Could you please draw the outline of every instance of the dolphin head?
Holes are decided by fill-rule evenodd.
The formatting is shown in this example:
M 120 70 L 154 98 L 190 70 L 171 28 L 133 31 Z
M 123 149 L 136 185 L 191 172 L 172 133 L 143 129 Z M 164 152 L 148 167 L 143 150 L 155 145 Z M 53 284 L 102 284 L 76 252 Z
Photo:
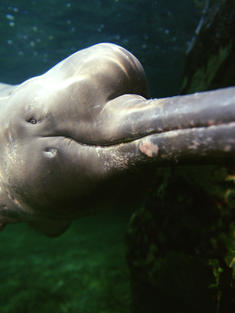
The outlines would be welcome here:
M 233 88 L 191 95 L 160 99 L 147 99 L 147 85 L 144 71 L 140 63 L 131 53 L 116 45 L 106 43 L 96 45 L 73 54 L 42 75 L 28 80 L 17 86 L 4 86 L 0 91 L 0 188 L 0 226 L 12 222 L 25 221 L 47 235 L 58 235 L 66 229 L 72 219 L 85 214 L 95 205 L 107 197 L 104 187 L 126 174 L 141 169 L 150 164 L 154 166 L 163 164 L 196 163 L 205 160 L 211 162 L 232 158 L 235 150 L 235 92 Z

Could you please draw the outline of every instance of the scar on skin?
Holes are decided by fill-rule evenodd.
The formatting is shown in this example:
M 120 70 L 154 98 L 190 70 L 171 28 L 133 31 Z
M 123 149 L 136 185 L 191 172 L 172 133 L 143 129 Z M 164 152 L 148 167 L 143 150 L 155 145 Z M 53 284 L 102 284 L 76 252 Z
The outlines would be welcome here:
M 208 120 L 208 126 L 213 126 L 215 123 L 213 120 Z
M 158 146 L 153 144 L 149 139 L 145 139 L 141 144 L 140 142 L 139 149 L 141 152 L 149 157 L 153 157 L 153 155 L 157 155 L 157 154 L 159 150 Z
M 224 148 L 224 151 L 227 152 L 231 151 L 232 147 L 230 145 L 226 145 Z

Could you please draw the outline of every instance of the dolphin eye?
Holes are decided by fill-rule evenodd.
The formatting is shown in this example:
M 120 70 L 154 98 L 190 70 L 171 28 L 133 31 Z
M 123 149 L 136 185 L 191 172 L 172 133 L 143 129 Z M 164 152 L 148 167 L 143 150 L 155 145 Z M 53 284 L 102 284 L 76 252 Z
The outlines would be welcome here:
M 33 124 L 37 124 L 38 123 L 37 119 L 36 119 L 33 117 L 32 117 L 28 119 L 27 122 Z

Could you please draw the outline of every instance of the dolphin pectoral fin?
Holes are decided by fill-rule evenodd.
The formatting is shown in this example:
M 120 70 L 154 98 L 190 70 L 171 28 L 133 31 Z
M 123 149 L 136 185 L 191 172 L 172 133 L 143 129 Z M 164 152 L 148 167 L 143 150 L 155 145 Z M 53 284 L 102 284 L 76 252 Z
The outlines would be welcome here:
M 2 231 L 6 225 L 6 223 L 4 223 L 0 222 L 0 231 Z
M 70 221 L 52 220 L 51 220 L 47 220 L 31 222 L 27 223 L 38 232 L 43 234 L 49 237 L 56 237 L 60 235 L 66 231 L 70 225 L 71 223 Z
M 2 231 L 8 223 L 9 224 L 13 224 L 18 222 L 18 220 L 12 217 L 8 216 L 4 216 L 0 215 L 0 231 Z

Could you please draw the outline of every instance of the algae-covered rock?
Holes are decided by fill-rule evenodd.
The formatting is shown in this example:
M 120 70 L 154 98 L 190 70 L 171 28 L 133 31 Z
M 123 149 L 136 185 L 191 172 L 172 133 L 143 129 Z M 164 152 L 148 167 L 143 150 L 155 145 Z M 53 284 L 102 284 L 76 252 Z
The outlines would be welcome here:
M 195 36 L 193 37 L 188 50 L 188 54 L 186 59 L 184 77 L 182 88 L 182 93 L 188 93 L 192 92 L 218 88 L 229 86 L 235 82 L 235 64 L 234 60 L 235 46 L 234 30 L 235 26 L 235 2 L 232 0 L 215 1 L 204 1 L 205 3 L 210 5 L 205 11 L 195 31 Z
M 157 170 L 156 182 L 152 189 L 145 206 L 134 213 L 130 221 L 127 237 L 127 244 L 128 248 L 127 257 L 131 275 L 132 297 L 132 313 L 169 313 L 173 312 L 188 313 L 200 312 L 215 313 L 235 313 L 235 307 L 235 167 L 229 163 L 222 166 L 196 166 Z M 188 93 L 235 85 L 235 64 L 234 57 L 235 41 L 233 33 L 235 26 L 235 2 L 231 0 L 215 1 L 197 1 L 203 8 L 202 18 L 199 23 L 189 47 L 186 59 L 182 88 L 182 93 Z
M 174 309 L 178 312 L 233 312 L 226 309 L 234 307 L 234 289 L 232 278 L 234 251 L 235 246 L 233 241 L 235 223 L 234 208 L 234 199 L 227 196 L 234 187 L 234 182 L 230 180 L 230 175 L 224 168 L 212 166 L 208 167 L 184 168 L 178 168 L 173 174 L 169 171 L 164 171 L 156 177 L 158 182 L 154 187 L 145 207 L 134 213 L 131 219 L 127 236 L 128 250 L 128 260 L 131 271 L 133 299 L 133 312 L 173 312 Z

